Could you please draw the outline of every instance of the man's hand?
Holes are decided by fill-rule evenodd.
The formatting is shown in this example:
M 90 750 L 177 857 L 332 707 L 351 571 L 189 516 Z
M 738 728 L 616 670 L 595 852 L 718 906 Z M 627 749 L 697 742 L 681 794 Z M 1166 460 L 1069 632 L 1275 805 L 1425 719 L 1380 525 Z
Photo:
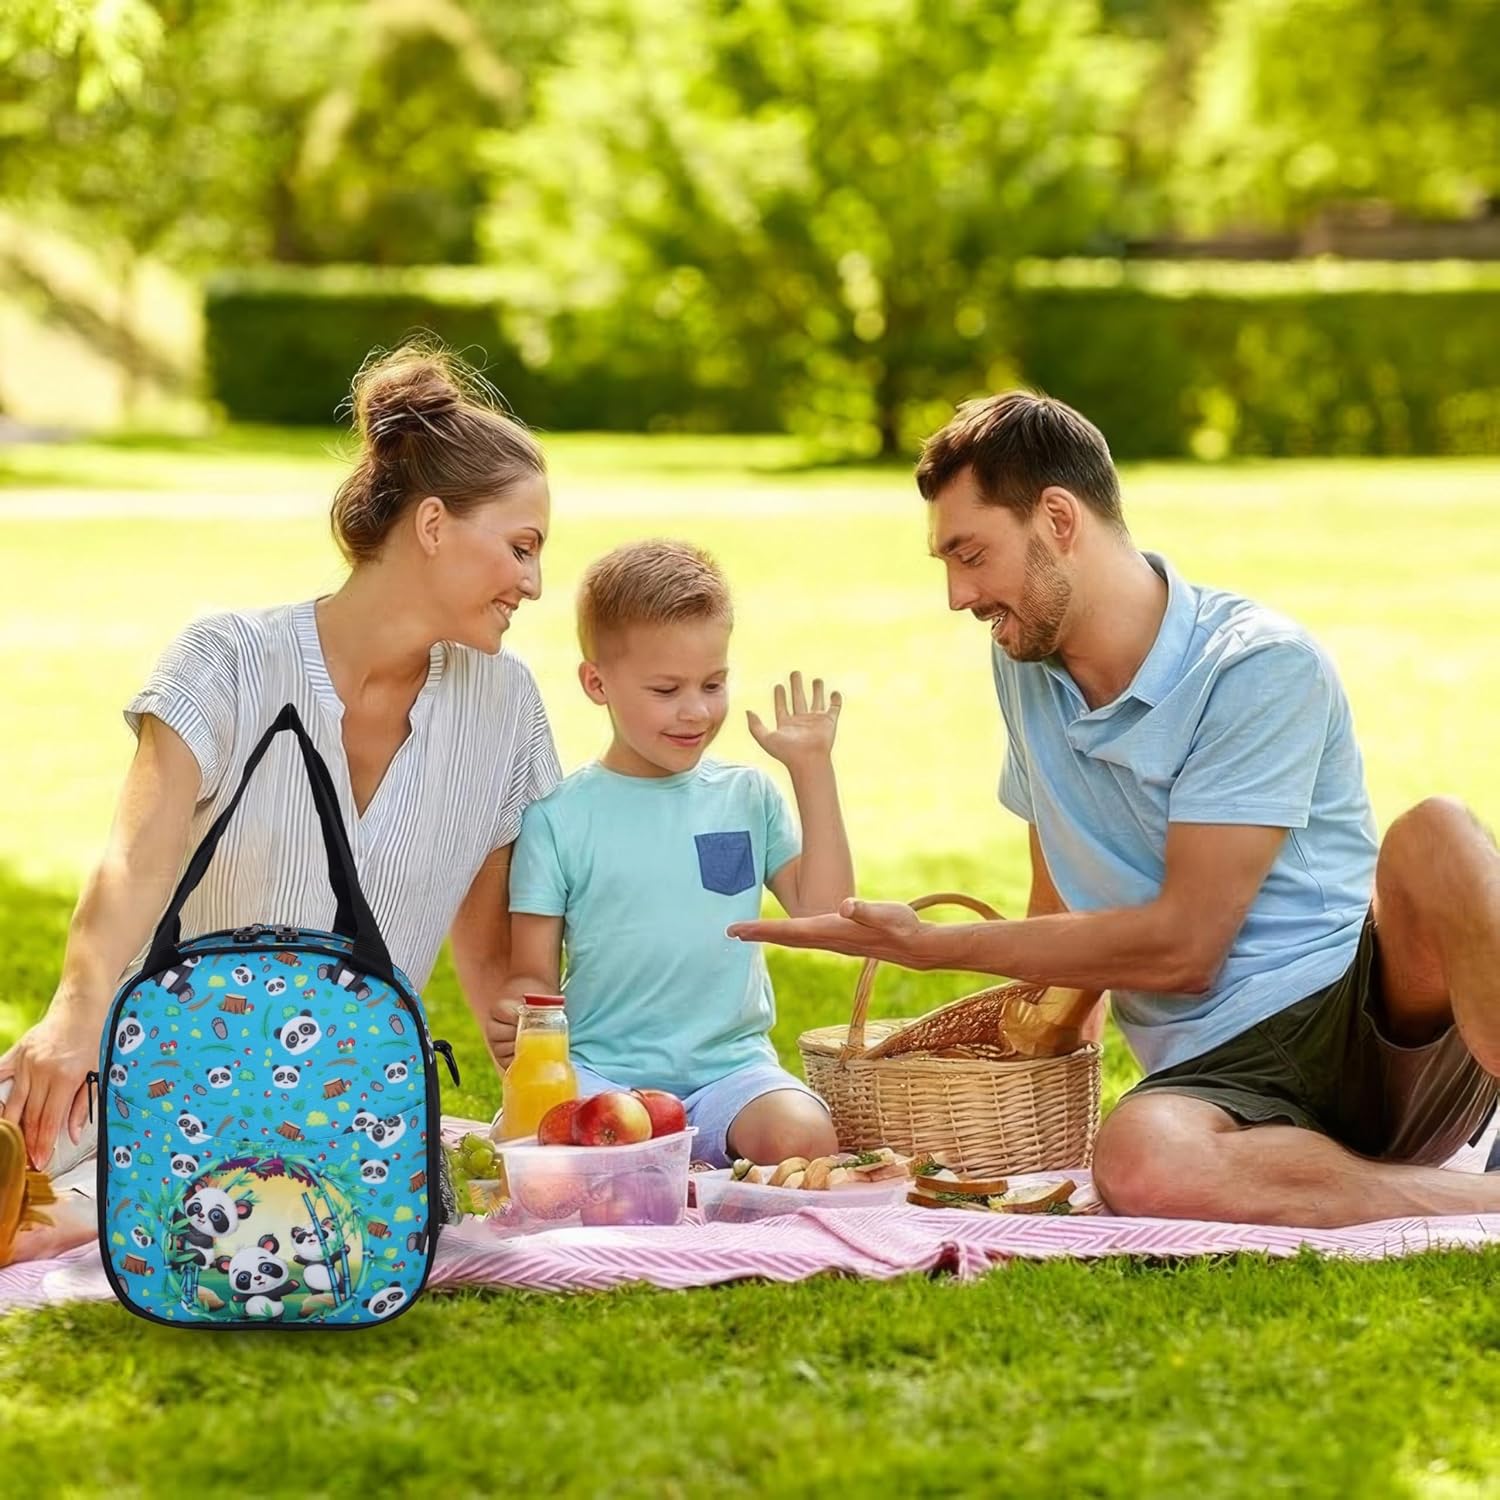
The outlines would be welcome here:
M 732 924 L 727 930 L 728 935 L 745 941 L 766 942 L 789 948 L 810 948 L 864 958 L 874 958 L 916 970 L 942 966 L 930 947 L 936 926 L 922 921 L 908 904 L 896 902 L 870 902 L 851 897 L 842 902 L 837 914 L 783 920 L 768 919 Z
M 822 678 L 814 678 L 811 705 L 805 692 L 801 672 L 793 671 L 790 676 L 790 712 L 787 688 L 778 683 L 774 691 L 776 727 L 770 730 L 754 711 L 747 711 L 747 723 L 751 734 L 768 754 L 792 769 L 800 765 L 827 759 L 831 756 L 841 704 L 841 695 L 835 690 L 826 699 Z
M 501 999 L 492 1003 L 483 1028 L 487 1044 L 498 1067 L 503 1070 L 508 1067 L 514 1057 L 517 1023 L 521 1002 L 515 999 Z

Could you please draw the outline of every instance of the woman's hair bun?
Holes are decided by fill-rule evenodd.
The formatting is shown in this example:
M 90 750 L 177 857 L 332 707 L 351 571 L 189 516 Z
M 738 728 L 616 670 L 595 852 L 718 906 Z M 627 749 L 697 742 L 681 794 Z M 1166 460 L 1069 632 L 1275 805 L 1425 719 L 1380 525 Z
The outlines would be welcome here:
M 478 371 L 426 334 L 393 350 L 372 352 L 353 380 L 350 404 L 362 445 L 357 460 L 335 495 L 331 515 L 332 530 L 350 563 L 372 561 L 409 503 L 431 495 L 459 515 L 504 497 L 516 484 L 545 473 L 544 454 L 524 424 L 504 409 L 503 400 Z
M 381 456 L 394 456 L 409 437 L 433 433 L 443 419 L 458 413 L 465 396 L 443 353 L 417 347 L 400 349 L 391 354 L 369 360 L 354 379 L 352 396 L 356 425 L 367 446 Z

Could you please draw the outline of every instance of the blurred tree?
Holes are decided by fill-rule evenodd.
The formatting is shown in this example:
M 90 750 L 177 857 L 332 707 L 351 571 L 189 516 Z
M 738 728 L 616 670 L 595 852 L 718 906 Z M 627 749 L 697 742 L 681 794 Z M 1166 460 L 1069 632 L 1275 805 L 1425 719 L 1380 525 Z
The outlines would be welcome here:
M 1327 202 L 1376 198 L 1418 215 L 1461 218 L 1500 193 L 1500 8 L 1488 0 L 1238 0 L 1220 7 L 1216 37 L 1206 54 L 1195 84 L 1196 108 L 1180 147 L 1176 197 L 1183 226 L 1202 231 L 1230 222 L 1299 227 Z
M 540 82 L 535 116 L 524 131 L 491 137 L 496 203 L 484 229 L 493 259 L 532 272 L 520 342 L 539 360 L 560 357 L 554 320 L 570 310 L 613 308 L 621 346 L 646 338 L 677 339 L 693 352 L 700 381 L 729 387 L 778 380 L 788 421 L 842 447 L 873 453 L 906 449 L 956 397 L 1002 377 L 1005 306 L 1016 258 L 1090 248 L 1101 225 L 1129 221 L 1132 187 L 1122 179 L 1126 129 L 1152 55 L 1142 39 L 1104 33 L 1093 0 L 746 0 L 684 0 L 666 26 L 652 0 L 578 0 L 559 64 Z
M 125 0 L 118 6 L 75 6 L 97 29 L 83 31 L 37 12 L 25 26 L 8 22 L 2 35 L 15 56 L 0 85 L 0 195 L 34 219 L 72 231 L 114 267 L 121 323 L 112 336 L 124 373 L 127 406 L 145 349 L 127 324 L 141 262 L 155 257 L 188 271 L 268 260 L 370 259 L 391 264 L 475 258 L 474 218 L 482 210 L 486 173 L 476 154 L 484 131 L 516 119 L 524 101 L 519 63 L 504 60 L 508 50 L 527 62 L 546 44 L 554 8 L 541 3 L 514 22 L 515 8 L 498 3 L 465 7 L 450 0 L 162 0 L 153 8 Z M 102 48 L 116 87 L 85 86 L 91 56 Z M 116 10 L 136 17 L 102 38 L 97 17 Z
M 155 7 L 146 0 L 117 0 L 103 5 L 94 0 L 9 0 L 0 12 L 0 68 L 8 82 L 5 112 L 0 137 L 27 129 L 26 95 L 29 84 L 59 66 L 66 71 L 77 108 L 88 111 L 111 99 L 129 96 L 141 82 L 144 65 L 160 43 L 163 25 Z

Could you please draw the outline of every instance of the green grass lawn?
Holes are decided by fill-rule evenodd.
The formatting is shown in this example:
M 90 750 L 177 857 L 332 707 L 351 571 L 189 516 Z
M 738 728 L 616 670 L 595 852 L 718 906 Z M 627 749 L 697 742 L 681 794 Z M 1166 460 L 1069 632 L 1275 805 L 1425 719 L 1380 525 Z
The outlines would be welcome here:
M 1451 1256 L 1369 1267 L 1261 1263 L 1013 1267 L 972 1286 L 917 1280 L 558 1298 L 497 1294 L 435 1297 L 397 1325 L 359 1340 L 198 1340 L 145 1324 L 111 1305 L 56 1309 L 0 1323 L 0 1476 L 23 1475 L 19 1493 L 343 1493 L 368 1488 L 572 1494 L 898 1493 L 1493 1494 L 1499 1481 L 1500 1315 L 1490 1292 L 1500 1258 Z M 764 712 L 774 678 L 797 666 L 824 674 L 846 694 L 838 760 L 863 889 L 887 897 L 958 886 L 1015 911 L 1026 891 L 1024 830 L 994 802 L 1001 746 L 982 629 L 945 611 L 941 568 L 925 556 L 922 510 L 903 472 L 806 468 L 789 441 L 553 439 L 554 515 L 543 601 L 521 613 L 511 641 L 538 672 L 569 767 L 600 748 L 605 724 L 575 686 L 571 588 L 588 558 L 632 535 L 684 535 L 716 550 L 737 589 L 734 694 Z M 334 433 L 235 432 L 209 440 L 0 449 L 0 657 L 9 732 L 1 739 L 0 1044 L 11 1040 L 47 1004 L 74 890 L 103 836 L 130 742 L 118 712 L 170 635 L 196 613 L 326 592 L 341 577 L 323 511 L 339 469 Z M 1500 552 L 1491 514 L 1500 461 L 1158 467 L 1126 473 L 1127 511 L 1140 544 L 1168 551 L 1187 576 L 1248 591 L 1312 625 L 1341 661 L 1382 822 L 1431 790 L 1461 793 L 1492 823 L 1500 804 L 1485 728 L 1500 682 L 1489 608 Z M 843 960 L 773 954 L 784 1058 L 802 1029 L 846 1016 L 856 966 Z M 444 1095 L 446 1108 L 488 1114 L 498 1092 L 445 963 L 427 992 L 435 1030 L 455 1039 L 466 1087 Z M 963 991 L 961 977 L 891 974 L 877 988 L 877 1013 L 917 1012 Z M 1106 1092 L 1115 1098 L 1135 1069 L 1111 1037 Z M 752 760 L 760 754 L 733 715 L 718 751 Z

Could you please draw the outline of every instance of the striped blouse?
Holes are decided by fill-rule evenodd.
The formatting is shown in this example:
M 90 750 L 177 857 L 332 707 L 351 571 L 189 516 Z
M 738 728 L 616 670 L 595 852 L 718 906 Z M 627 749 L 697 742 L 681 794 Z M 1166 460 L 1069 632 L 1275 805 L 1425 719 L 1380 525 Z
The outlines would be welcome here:
M 201 779 L 188 856 L 233 794 L 249 753 L 284 703 L 293 702 L 329 767 L 340 801 L 363 889 L 393 958 L 418 989 L 425 985 L 455 914 L 487 854 L 515 840 L 524 808 L 555 786 L 561 774 L 546 714 L 532 672 L 508 651 L 493 656 L 446 642 L 432 646 L 427 677 L 410 712 L 410 729 L 362 817 L 357 814 L 341 734 L 342 707 L 323 658 L 312 601 L 260 611 L 221 613 L 192 623 L 169 648 L 124 713 L 137 734 L 142 714 L 152 714 L 181 735 L 199 763 Z M 184 937 L 261 921 L 328 930 L 335 917 L 320 829 L 295 739 L 282 734 L 261 763 L 204 879 L 183 910 Z

